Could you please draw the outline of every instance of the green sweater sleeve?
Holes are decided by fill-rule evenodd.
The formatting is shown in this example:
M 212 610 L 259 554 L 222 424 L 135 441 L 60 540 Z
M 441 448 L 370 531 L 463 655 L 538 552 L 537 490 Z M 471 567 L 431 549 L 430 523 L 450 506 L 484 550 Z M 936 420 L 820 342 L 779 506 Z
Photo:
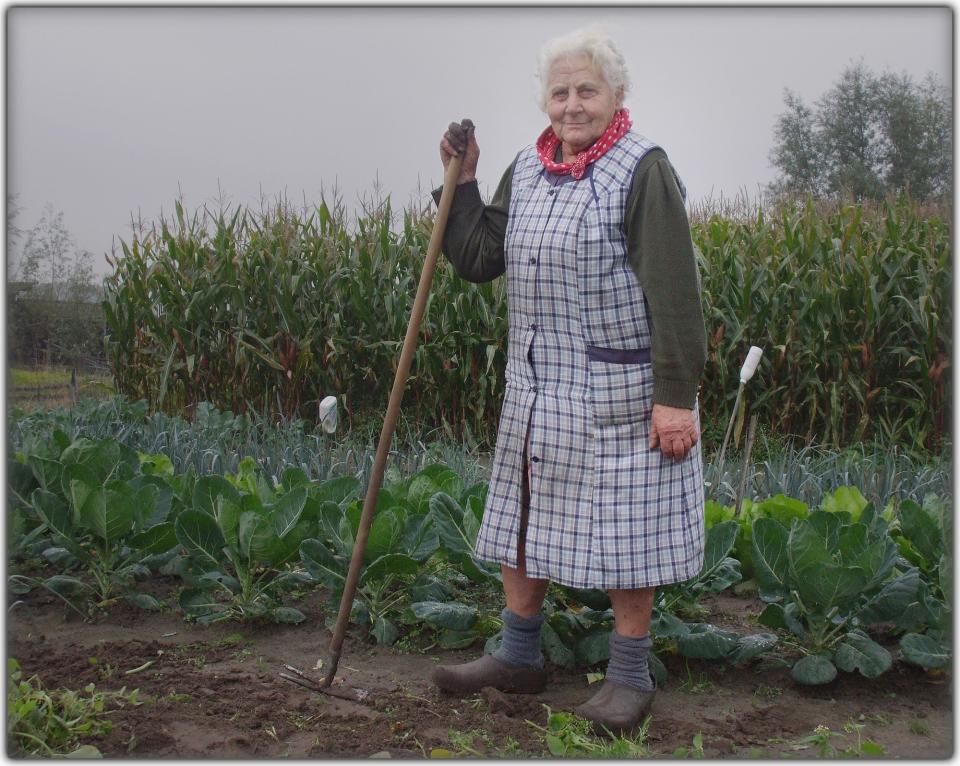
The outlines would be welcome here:
M 653 402 L 669 406 L 693 409 L 706 357 L 706 340 L 696 259 L 684 202 L 666 154 L 659 148 L 648 153 L 638 165 L 627 201 L 624 226 L 627 237 L 628 261 L 642 288 L 650 315 L 652 342 L 652 360 L 654 380 Z
M 514 161 L 502 177 L 490 204 L 484 206 L 476 180 L 456 186 L 442 245 L 442 250 L 462 278 L 475 283 L 491 281 L 505 272 L 504 242 L 510 198 Z M 433 190 L 433 197 L 438 205 L 443 187 Z

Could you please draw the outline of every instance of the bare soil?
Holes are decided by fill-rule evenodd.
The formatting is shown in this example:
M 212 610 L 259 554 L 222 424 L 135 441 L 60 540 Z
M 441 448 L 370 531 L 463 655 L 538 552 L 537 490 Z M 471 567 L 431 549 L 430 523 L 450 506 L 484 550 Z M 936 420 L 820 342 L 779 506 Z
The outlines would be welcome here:
M 8 613 L 8 655 L 20 661 L 26 677 L 36 673 L 48 687 L 79 689 L 92 681 L 100 690 L 140 689 L 146 704 L 114 710 L 109 734 L 90 741 L 108 757 L 132 758 L 423 757 L 440 747 L 465 756 L 463 742 L 481 754 L 513 758 L 550 755 L 539 732 L 527 722 L 546 725 L 547 709 L 568 711 L 594 693 L 584 673 L 552 668 L 550 686 L 541 696 L 507 695 L 491 690 L 463 698 L 441 694 L 428 679 L 437 662 L 456 663 L 477 657 L 480 645 L 469 650 L 404 653 L 375 645 L 356 627 L 348 633 L 336 683 L 367 690 L 370 696 L 361 704 L 317 694 L 277 677 L 286 662 L 310 672 L 319 658 L 325 656 L 331 633 L 324 627 L 321 592 L 296 604 L 309 618 L 299 626 L 230 623 L 204 627 L 186 623 L 176 611 L 149 613 L 121 603 L 89 623 L 69 614 L 52 595 L 32 592 Z M 843 735 L 830 741 L 838 751 L 856 744 L 856 732 L 843 732 L 849 722 L 864 725 L 860 735 L 882 745 L 887 758 L 948 758 L 953 754 L 952 677 L 932 675 L 899 661 L 878 680 L 842 673 L 829 685 L 808 688 L 795 683 L 786 669 L 760 657 L 739 668 L 667 655 L 663 657 L 671 678 L 657 693 L 646 743 L 654 756 L 669 756 L 701 734 L 706 758 L 815 758 L 819 752 L 801 741 L 821 725 Z M 752 619 L 763 607 L 756 599 L 725 594 L 705 601 L 712 623 L 744 633 L 758 630 Z M 175 603 L 173 579 L 156 583 L 156 595 Z

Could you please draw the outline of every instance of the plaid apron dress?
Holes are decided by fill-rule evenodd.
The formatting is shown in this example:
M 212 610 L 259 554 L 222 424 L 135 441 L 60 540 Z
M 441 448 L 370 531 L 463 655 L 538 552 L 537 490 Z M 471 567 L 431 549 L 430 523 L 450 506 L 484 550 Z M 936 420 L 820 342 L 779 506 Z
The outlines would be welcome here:
M 505 389 L 485 513 L 473 552 L 478 559 L 516 567 L 522 532 L 527 575 L 578 588 L 638 588 L 680 582 L 698 574 L 704 559 L 704 499 L 700 443 L 679 463 L 648 447 L 653 386 L 648 315 L 642 290 L 628 263 L 622 222 L 629 189 L 638 162 L 655 144 L 630 131 L 588 169 L 581 181 L 545 171 L 532 145 L 519 153 L 514 170 L 505 246 L 509 326 Z

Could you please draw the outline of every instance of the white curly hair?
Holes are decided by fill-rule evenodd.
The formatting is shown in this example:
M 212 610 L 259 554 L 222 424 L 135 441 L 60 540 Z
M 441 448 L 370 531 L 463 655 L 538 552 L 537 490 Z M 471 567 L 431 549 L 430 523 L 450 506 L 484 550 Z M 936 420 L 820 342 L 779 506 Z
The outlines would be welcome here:
M 594 66 L 622 101 L 630 89 L 630 80 L 624 56 L 606 32 L 598 25 L 591 25 L 547 41 L 541 48 L 538 56 L 540 84 L 538 106 L 546 113 L 548 97 L 547 92 L 550 69 L 558 59 L 583 54 L 587 55 Z

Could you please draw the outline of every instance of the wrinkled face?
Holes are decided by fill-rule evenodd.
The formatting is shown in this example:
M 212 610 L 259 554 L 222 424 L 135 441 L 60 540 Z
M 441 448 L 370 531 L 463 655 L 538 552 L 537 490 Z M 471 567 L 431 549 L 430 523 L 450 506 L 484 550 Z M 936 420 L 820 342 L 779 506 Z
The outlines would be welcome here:
M 561 140 L 567 153 L 577 153 L 587 148 L 601 136 L 611 121 L 616 110 L 622 106 L 620 95 L 613 91 L 600 72 L 596 70 L 586 54 L 577 55 L 558 59 L 550 68 L 547 87 L 547 113 L 554 131 Z

